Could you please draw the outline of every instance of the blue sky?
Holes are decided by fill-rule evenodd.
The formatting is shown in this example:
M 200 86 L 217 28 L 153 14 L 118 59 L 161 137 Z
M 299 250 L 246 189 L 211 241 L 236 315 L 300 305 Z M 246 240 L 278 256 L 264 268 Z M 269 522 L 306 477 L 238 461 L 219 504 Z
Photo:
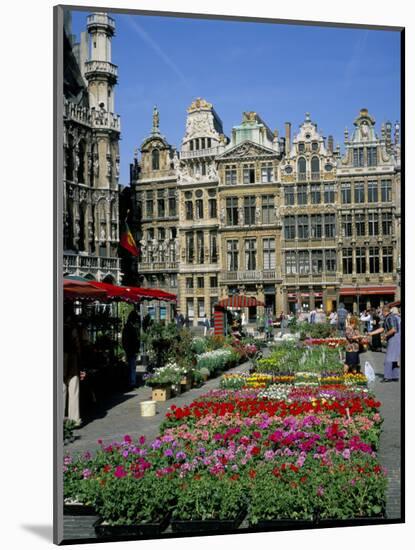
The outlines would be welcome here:
M 272 129 L 277 128 L 283 136 L 285 121 L 291 121 L 295 133 L 307 110 L 325 136 L 331 134 L 342 146 L 344 127 L 353 128 L 353 121 L 361 107 L 367 107 L 376 120 L 379 133 L 382 120 L 400 120 L 400 36 L 398 32 L 358 29 L 346 29 L 265 23 L 188 19 L 137 15 L 111 14 L 116 23 L 116 34 L 113 40 L 113 62 L 118 65 L 119 81 L 115 93 L 115 110 L 121 117 L 122 132 L 120 145 L 121 167 L 120 184 L 129 184 L 129 167 L 135 147 L 140 145 L 151 129 L 153 105 L 157 105 L 160 112 L 160 130 L 173 146 L 180 147 L 185 127 L 186 109 L 194 98 L 202 97 L 212 102 L 224 125 L 225 132 L 229 137 L 232 126 L 240 123 L 243 111 L 256 111 Z M 77 35 L 86 28 L 87 12 L 73 11 L 72 32 Z

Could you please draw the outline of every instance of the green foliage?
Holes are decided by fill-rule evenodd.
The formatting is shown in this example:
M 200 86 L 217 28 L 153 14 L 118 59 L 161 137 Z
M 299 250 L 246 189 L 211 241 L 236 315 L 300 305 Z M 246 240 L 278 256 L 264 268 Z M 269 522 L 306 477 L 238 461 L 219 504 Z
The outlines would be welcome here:
M 238 479 L 233 479 L 225 477 L 219 478 L 208 474 L 204 474 L 184 481 L 181 486 L 178 494 L 178 498 L 174 513 L 174 518 L 180 520 L 207 520 L 211 519 L 226 520 L 235 519 L 246 506 L 246 496 L 244 484 Z
M 121 478 L 109 477 L 101 486 L 101 493 L 97 507 L 97 511 L 105 521 L 112 525 L 134 525 L 158 521 L 170 511 L 176 495 L 176 482 L 166 477 L 158 477 L 152 473 L 138 479 L 128 476 Z
M 63 436 L 64 444 L 68 442 L 72 442 L 74 439 L 74 432 L 73 434 L 76 425 L 75 421 L 71 420 L 64 420 L 63 425 Z

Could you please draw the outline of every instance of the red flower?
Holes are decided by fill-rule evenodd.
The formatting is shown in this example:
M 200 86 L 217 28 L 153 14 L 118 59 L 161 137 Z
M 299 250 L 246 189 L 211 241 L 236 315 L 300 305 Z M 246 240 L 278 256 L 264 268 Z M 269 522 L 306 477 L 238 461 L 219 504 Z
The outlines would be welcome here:
M 252 469 L 249 472 L 249 476 L 252 480 L 253 479 L 256 477 L 256 471 Z
M 257 446 L 256 446 L 252 449 L 251 454 L 254 456 L 256 456 L 260 454 L 260 448 Z
M 291 471 L 295 472 L 296 474 L 299 470 L 299 468 L 293 464 L 290 464 L 290 467 Z
M 103 470 L 105 473 L 109 473 L 111 470 L 111 466 L 109 465 L 105 465 L 103 469 Z

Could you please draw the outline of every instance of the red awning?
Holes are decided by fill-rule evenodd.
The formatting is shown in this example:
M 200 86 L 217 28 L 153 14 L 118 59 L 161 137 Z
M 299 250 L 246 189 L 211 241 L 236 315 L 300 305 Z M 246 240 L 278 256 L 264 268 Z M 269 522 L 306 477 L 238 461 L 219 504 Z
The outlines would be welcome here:
M 95 300 L 105 298 L 107 297 L 107 292 L 103 289 L 96 288 L 95 286 L 88 282 L 81 281 L 75 280 L 64 279 L 64 299 L 77 300 Z
M 122 301 L 138 302 L 144 299 L 167 301 L 176 301 L 176 295 L 158 289 L 124 286 L 118 286 L 107 283 L 93 281 L 92 284 L 97 287 L 106 290 L 110 299 L 118 299 Z
M 347 287 L 340 289 L 340 295 L 344 296 L 345 295 L 378 295 L 395 294 L 396 290 L 396 286 L 372 286 L 368 287 Z
M 254 297 L 251 297 L 243 295 L 235 295 L 226 298 L 219 301 L 219 305 L 223 307 L 233 307 L 238 308 L 247 307 L 264 306 L 264 303 L 258 300 Z

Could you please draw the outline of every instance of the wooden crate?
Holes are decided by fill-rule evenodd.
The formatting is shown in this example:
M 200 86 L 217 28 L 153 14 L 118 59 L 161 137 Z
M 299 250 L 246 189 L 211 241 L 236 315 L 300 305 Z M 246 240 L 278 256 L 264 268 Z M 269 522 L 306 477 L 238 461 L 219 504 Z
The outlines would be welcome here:
M 160 388 L 155 387 L 152 391 L 152 400 L 155 401 L 165 401 L 171 398 L 171 388 L 169 387 L 158 387 Z
M 187 376 L 183 378 L 182 379 L 180 382 L 182 392 L 190 390 L 192 386 L 192 378 L 191 376 Z

